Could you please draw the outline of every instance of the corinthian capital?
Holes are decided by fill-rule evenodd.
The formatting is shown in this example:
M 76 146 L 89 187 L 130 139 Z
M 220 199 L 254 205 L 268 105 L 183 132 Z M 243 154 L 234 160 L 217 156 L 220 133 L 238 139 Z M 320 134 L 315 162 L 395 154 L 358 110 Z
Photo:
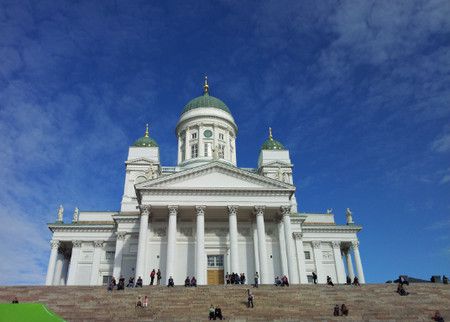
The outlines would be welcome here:
M 298 240 L 302 239 L 303 235 L 303 233 L 301 232 L 293 232 L 292 235 L 294 239 L 300 239 Z
M 151 209 L 151 205 L 141 205 L 139 206 L 141 213 L 141 215 L 150 215 Z
M 229 215 L 237 215 L 238 207 L 237 205 L 229 205 L 228 207 L 227 205 Z
M 125 240 L 126 236 L 126 232 L 122 231 L 120 231 L 116 233 L 118 241 L 119 240 Z
M 321 242 L 319 241 L 313 241 L 312 244 L 313 248 L 317 249 L 321 247 Z
M 78 240 L 76 240 L 72 241 L 72 243 L 74 248 L 81 247 L 82 245 L 82 241 Z
M 52 249 L 54 248 L 58 248 L 60 244 L 60 241 L 58 240 L 51 240 L 50 243 Z
M 358 249 L 359 247 L 359 242 L 360 241 L 356 240 L 351 242 L 353 249 Z
M 204 216 L 205 212 L 206 206 L 202 205 L 197 205 L 199 206 L 195 206 L 197 216 Z
M 94 247 L 96 248 L 105 246 L 104 245 L 104 241 L 102 240 L 96 240 L 98 241 L 94 241 Z
M 258 205 L 254 207 L 255 214 L 258 216 L 262 216 L 264 215 L 265 207 L 266 206 Z
M 168 206 L 169 214 L 170 215 L 177 215 L 178 210 L 178 206 L 174 205 L 170 205 Z
M 282 216 L 290 215 L 291 207 L 292 206 L 286 205 L 282 206 L 280 208 Z
M 338 249 L 340 249 L 341 243 L 340 241 L 333 241 L 332 243 L 332 247 Z

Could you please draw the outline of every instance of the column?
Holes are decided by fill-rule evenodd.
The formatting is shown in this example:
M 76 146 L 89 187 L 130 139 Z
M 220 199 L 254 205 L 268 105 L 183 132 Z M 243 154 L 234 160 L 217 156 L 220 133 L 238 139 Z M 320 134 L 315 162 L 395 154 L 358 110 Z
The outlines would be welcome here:
M 75 285 L 76 281 L 76 274 L 78 263 L 79 257 L 81 250 L 82 242 L 80 241 L 74 240 L 76 241 L 72 241 L 73 246 L 72 248 L 72 252 L 69 267 L 69 269 L 67 281 L 67 285 Z
M 354 277 L 355 277 L 354 272 L 353 266 L 352 262 L 350 249 L 347 249 L 345 252 L 346 261 L 347 265 L 347 270 L 348 274 L 352 281 L 353 281 Z
M 54 276 L 53 280 L 52 285 L 60 285 L 60 284 L 62 273 L 64 258 L 64 257 L 63 253 L 61 249 L 58 249 L 58 254 L 57 254 L 55 270 Z
M 120 277 L 121 273 L 121 269 L 123 254 L 123 249 L 126 236 L 126 232 L 122 231 L 116 233 L 116 244 L 114 262 L 113 275 L 116 279 L 116 280 Z
M 237 214 L 238 206 L 232 205 L 228 207 L 229 219 L 229 228 L 230 250 L 230 256 L 231 272 L 239 274 L 239 265 L 238 242 L 238 237 L 237 218 Z
M 256 222 L 256 217 L 252 224 L 253 234 L 253 241 L 254 251 L 255 269 L 255 273 L 256 271 L 258 272 L 260 271 L 259 260 L 258 236 Z M 252 281 L 250 280 L 251 276 L 249 276 L 249 282 Z
M 135 282 L 140 276 L 143 280 L 145 276 L 145 262 L 147 250 L 147 234 L 149 226 L 149 217 L 151 209 L 151 205 L 141 205 L 140 208 L 141 212 L 140 217 L 140 224 L 139 235 L 137 256 Z
M 64 256 L 62 270 L 61 279 L 60 277 L 59 285 L 66 285 L 67 283 L 68 270 L 69 264 L 69 258 L 66 257 L 66 254 L 64 254 Z
M 176 226 L 177 222 L 177 218 L 178 206 L 168 206 L 169 213 L 168 228 L 167 240 L 166 267 L 166 279 L 166 284 L 170 276 L 174 277 L 174 271 L 175 259 L 176 253 L 175 255 L 176 241 L 177 228 Z
M 337 275 L 337 283 L 341 284 L 345 284 L 346 282 L 346 278 L 344 265 L 341 254 L 341 242 L 339 241 L 334 241 L 333 243 L 332 241 L 332 246 L 334 255 L 336 271 Z
M 303 239 L 302 241 L 303 234 L 300 232 L 294 232 L 293 235 L 294 241 L 295 239 L 295 243 L 297 254 L 297 260 L 299 275 L 300 283 L 305 284 L 309 283 L 308 282 L 306 271 L 306 263 L 304 254 Z
M 104 243 L 104 241 L 94 241 L 94 246 L 93 261 L 91 273 L 90 284 L 92 286 L 97 285 L 98 283 L 99 270 L 100 266 L 101 254 Z
M 267 252 L 266 247 L 266 239 L 264 219 L 264 214 L 265 206 L 255 206 L 256 216 L 257 227 L 258 241 L 258 246 L 260 265 L 260 273 L 259 271 L 260 276 L 261 284 L 271 284 L 271 278 L 268 274 Z
M 364 276 L 362 264 L 359 251 L 359 241 L 354 241 L 352 242 L 352 246 L 354 253 L 355 259 L 355 263 L 357 275 L 360 283 L 363 284 L 365 283 L 365 278 Z
M 316 273 L 318 278 L 318 283 L 322 284 L 326 282 L 326 277 L 323 269 L 322 262 L 323 256 L 322 258 L 321 242 L 319 241 L 313 241 L 312 243 L 314 255 L 314 260 L 316 269 Z
M 284 229 L 284 224 L 282 220 L 280 220 L 280 221 L 277 226 L 278 226 L 278 230 L 279 242 L 280 249 L 281 269 L 282 273 L 280 274 L 289 276 L 286 252 L 285 234 Z
M 189 160 L 191 157 L 191 151 L 189 143 L 190 138 L 189 135 L 190 135 L 189 131 L 189 127 L 187 127 L 185 131 L 185 160 Z
M 204 148 L 203 131 L 203 125 L 204 124 L 200 123 L 197 128 L 198 128 L 198 153 L 199 157 L 204 157 L 204 153 L 205 149 Z
M 289 275 L 289 279 L 292 284 L 299 284 L 298 271 L 296 265 L 294 249 L 294 244 L 292 234 L 290 215 L 290 211 L 291 207 L 289 206 L 281 206 L 281 213 L 283 217 L 285 236 L 286 245 L 286 249 L 288 264 Z
M 197 235 L 196 248 L 196 276 L 198 285 L 206 285 L 205 276 L 206 272 L 205 267 L 205 234 L 204 232 L 205 226 L 204 222 L 205 206 L 196 206 L 197 220 L 197 224 L 196 231 Z
M 51 246 L 51 251 L 48 266 L 46 280 L 46 285 L 52 285 L 54 277 L 56 262 L 58 253 L 58 249 L 61 242 L 57 240 L 53 240 L 50 242 Z

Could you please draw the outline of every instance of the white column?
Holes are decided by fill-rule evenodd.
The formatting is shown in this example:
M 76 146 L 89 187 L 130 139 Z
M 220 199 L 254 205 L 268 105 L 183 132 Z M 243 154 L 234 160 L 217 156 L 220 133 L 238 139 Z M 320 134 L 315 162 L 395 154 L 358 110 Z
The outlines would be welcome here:
M 318 283 L 322 284 L 326 282 L 326 277 L 323 268 L 322 263 L 323 255 L 322 257 L 321 242 L 319 241 L 313 241 L 312 243 L 314 254 L 314 260 L 316 269 L 316 273 L 318 278 Z
M 206 285 L 205 277 L 206 273 L 205 264 L 205 236 L 204 232 L 205 224 L 204 222 L 205 206 L 196 206 L 197 220 L 197 224 L 196 231 L 197 235 L 196 248 L 196 276 L 198 285 Z
M 203 131 L 203 125 L 201 122 L 198 126 L 198 153 L 199 157 L 204 157 L 204 148 Z M 198 280 L 197 281 L 198 283 Z
M 168 206 L 169 213 L 168 228 L 167 241 L 167 245 L 166 272 L 166 276 L 165 283 L 167 284 L 169 278 L 171 275 L 174 279 L 174 270 L 175 258 L 176 254 L 175 251 L 176 249 L 177 219 L 178 206 Z
M 100 266 L 101 254 L 104 243 L 104 241 L 94 241 L 94 246 L 93 261 L 91 273 L 90 284 L 91 286 L 98 285 L 99 270 Z
M 64 256 L 62 269 L 62 273 L 60 278 L 59 285 L 66 285 L 67 283 L 67 279 L 69 263 L 69 259 Z
M 62 273 L 64 258 L 63 254 L 59 248 L 56 261 L 55 271 L 53 280 L 52 285 L 60 285 L 60 284 Z
M 335 262 L 337 277 L 337 283 L 341 284 L 345 284 L 346 282 L 345 270 L 344 265 L 341 254 L 341 243 L 338 241 L 333 241 L 332 244 Z
M 237 214 L 238 206 L 231 205 L 228 206 L 229 220 L 229 230 L 230 248 L 230 252 L 231 272 L 239 274 L 239 265 L 238 242 L 238 237 L 237 218 Z
M 291 206 L 282 206 L 281 211 L 283 218 L 285 234 L 286 250 L 288 262 L 289 279 L 292 284 L 299 284 L 299 280 L 297 267 L 295 258 L 294 247 L 294 243 L 292 235 L 291 223 L 290 216 L 290 212 Z
M 151 209 L 151 205 L 143 205 L 139 207 L 141 211 L 140 218 L 140 224 L 139 235 L 137 256 L 135 282 L 140 276 L 143 280 L 145 276 L 145 267 L 147 248 L 147 236 L 149 225 L 149 217 Z
M 289 276 L 288 269 L 287 259 L 286 252 L 285 233 L 284 228 L 284 224 L 282 220 L 280 220 L 280 221 L 277 226 L 278 226 L 278 230 L 279 242 L 280 249 L 281 269 L 281 274 Z
M 295 241 L 295 243 L 297 254 L 297 260 L 299 275 L 300 283 L 305 284 L 309 283 L 308 282 L 306 271 L 306 262 L 304 254 L 303 239 L 302 241 L 303 234 L 300 232 L 295 232 L 292 234 Z
M 258 239 L 258 245 L 260 265 L 260 271 L 259 273 L 261 281 L 261 284 L 271 284 L 271 278 L 268 274 L 267 249 L 266 251 L 266 239 L 264 219 L 264 214 L 265 206 L 255 206 L 256 216 L 257 227 Z
M 355 259 L 355 263 L 357 275 L 360 283 L 363 284 L 365 283 L 365 278 L 364 276 L 362 264 L 359 251 L 359 241 L 354 241 L 352 242 L 352 246 L 354 253 Z
M 182 153 L 181 151 L 182 147 L 182 139 L 181 141 L 180 133 L 177 134 L 178 138 L 178 164 L 182 162 L 182 157 L 181 159 Z
M 259 260 L 258 236 L 256 222 L 256 217 L 255 220 L 252 224 L 253 234 L 253 239 L 254 253 L 255 269 L 255 273 L 256 271 L 258 272 L 260 271 Z M 250 280 L 251 276 L 249 276 L 249 282 L 252 281 Z
M 185 131 L 185 160 L 187 160 L 191 159 L 191 151 L 189 143 L 190 137 L 189 138 L 190 133 L 189 131 L 189 127 L 187 127 Z
M 353 266 L 352 262 L 350 249 L 347 249 L 345 253 L 346 260 L 347 266 L 347 270 L 348 274 L 352 281 L 353 281 L 354 277 L 355 277 L 354 272 Z
M 76 281 L 76 274 L 78 263 L 79 257 L 81 250 L 82 242 L 80 241 L 74 240 L 76 241 L 72 241 L 73 246 L 72 248 L 72 252 L 69 267 L 69 269 L 67 281 L 67 285 L 75 285 Z
M 123 254 L 123 249 L 126 236 L 126 232 L 122 231 L 120 231 L 116 233 L 116 244 L 114 262 L 113 275 L 116 279 L 120 278 L 121 273 L 121 269 Z
M 53 240 L 50 242 L 51 246 L 51 251 L 48 266 L 46 280 L 46 285 L 52 285 L 54 277 L 56 262 L 58 253 L 58 249 L 61 242 L 57 240 Z

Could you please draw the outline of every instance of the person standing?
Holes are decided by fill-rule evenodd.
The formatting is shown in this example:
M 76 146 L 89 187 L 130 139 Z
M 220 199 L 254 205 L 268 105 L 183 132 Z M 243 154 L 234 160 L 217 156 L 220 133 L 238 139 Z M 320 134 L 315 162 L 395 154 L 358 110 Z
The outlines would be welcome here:
M 158 269 L 157 274 L 157 285 L 160 285 L 161 276 L 161 272 L 160 269 Z
M 317 284 L 317 274 L 314 272 L 312 272 L 312 275 L 314 284 Z
M 257 271 L 254 276 L 255 286 L 257 289 L 258 287 L 259 275 Z
M 249 309 L 251 305 L 252 308 L 254 308 L 254 296 L 250 290 L 251 289 L 247 289 L 247 301 L 248 299 L 247 305 Z
M 155 270 L 154 268 L 150 274 L 150 276 L 151 282 L 150 280 L 150 285 L 153 285 L 155 276 L 156 272 L 155 274 Z

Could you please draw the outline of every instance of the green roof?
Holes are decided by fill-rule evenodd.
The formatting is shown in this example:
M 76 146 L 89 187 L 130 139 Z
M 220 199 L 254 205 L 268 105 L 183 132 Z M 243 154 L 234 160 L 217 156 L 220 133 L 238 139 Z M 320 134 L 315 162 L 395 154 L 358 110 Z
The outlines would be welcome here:
M 272 134 L 272 130 L 269 126 L 269 137 L 263 144 L 261 148 L 261 150 L 285 150 L 285 148 L 282 143 L 274 139 L 273 138 Z
M 222 110 L 230 114 L 231 114 L 230 110 L 229 109 L 223 101 L 215 97 L 209 95 L 207 91 L 201 96 L 197 97 L 188 102 L 185 106 L 183 110 L 182 114 L 187 112 L 193 109 L 200 108 L 217 108 Z
M 149 137 L 148 123 L 146 126 L 146 130 L 144 136 L 135 141 L 133 144 L 134 147 L 158 147 L 158 146 L 157 142 L 153 139 Z

